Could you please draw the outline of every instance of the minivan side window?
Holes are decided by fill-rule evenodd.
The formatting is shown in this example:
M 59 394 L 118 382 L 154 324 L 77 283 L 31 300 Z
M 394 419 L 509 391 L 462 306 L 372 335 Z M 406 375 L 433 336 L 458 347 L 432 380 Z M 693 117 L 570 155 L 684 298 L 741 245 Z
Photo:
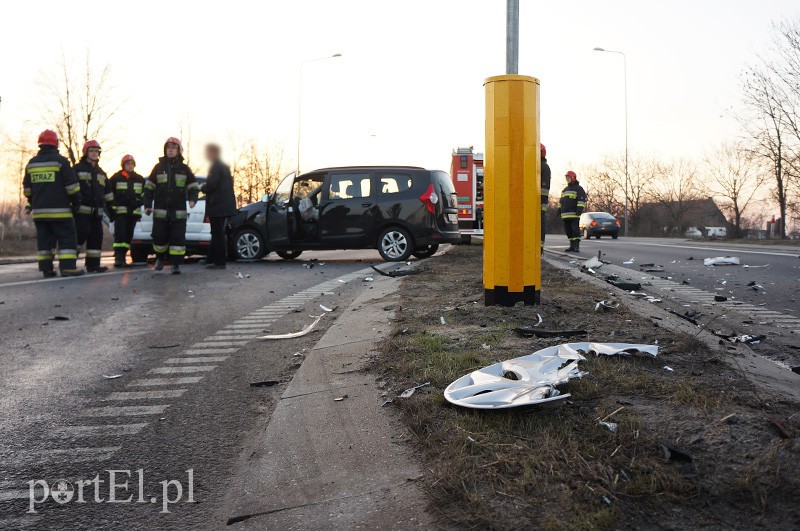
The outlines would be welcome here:
M 412 185 L 412 177 L 408 174 L 382 174 L 379 176 L 378 189 L 381 194 L 393 194 L 403 192 L 409 190 Z
M 370 174 L 334 174 L 330 176 L 328 194 L 328 199 L 335 200 L 370 197 L 371 192 L 371 178 Z

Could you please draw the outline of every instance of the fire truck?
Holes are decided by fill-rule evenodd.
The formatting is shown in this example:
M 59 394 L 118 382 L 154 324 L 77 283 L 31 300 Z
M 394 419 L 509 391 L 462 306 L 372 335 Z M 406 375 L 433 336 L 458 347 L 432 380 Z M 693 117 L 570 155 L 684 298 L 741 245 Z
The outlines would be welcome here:
M 462 237 L 462 241 L 468 242 L 472 235 L 483 235 L 484 179 L 484 158 L 482 153 L 475 153 L 471 147 L 458 147 L 453 152 L 450 172 L 457 195 L 457 202 L 459 227 Z

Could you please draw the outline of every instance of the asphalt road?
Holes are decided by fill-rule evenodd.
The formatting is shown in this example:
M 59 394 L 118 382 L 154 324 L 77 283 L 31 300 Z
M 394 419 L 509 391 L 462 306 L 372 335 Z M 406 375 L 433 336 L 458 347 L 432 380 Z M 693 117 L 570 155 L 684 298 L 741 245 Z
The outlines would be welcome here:
M 0 266 L 0 364 L 0 529 L 155 529 L 222 528 L 228 515 L 220 513 L 225 498 L 237 495 L 228 488 L 237 463 L 266 424 L 275 400 L 294 372 L 303 349 L 313 345 L 318 332 L 298 340 L 267 342 L 252 339 L 265 329 L 277 333 L 299 330 L 321 312 L 319 304 L 341 308 L 365 286 L 361 270 L 380 260 L 376 251 L 307 253 L 297 262 L 274 260 L 230 265 L 226 271 L 208 271 L 198 264 L 188 264 L 180 277 L 146 268 L 67 279 L 42 280 L 32 263 Z M 29 482 L 39 480 L 51 486 L 65 479 L 64 504 L 51 500 L 30 507 Z M 117 486 L 129 480 L 128 489 L 117 488 L 116 500 L 133 497 L 131 502 L 109 503 L 109 484 L 111 469 L 126 471 L 115 474 Z M 163 498 L 178 499 L 178 483 L 183 491 L 179 501 L 164 508 Z M 34 488 L 35 500 L 45 497 L 43 488 Z M 96 475 L 99 481 L 99 503 L 95 498 Z M 84 503 L 76 500 L 82 484 Z M 254 382 L 267 382 L 266 387 L 251 387 Z M 335 318 L 336 310 L 321 325 Z
M 725 242 L 697 242 L 680 239 L 620 238 L 616 240 L 606 238 L 582 241 L 580 257 L 584 259 L 601 254 L 601 258 L 610 262 L 611 266 L 605 266 L 598 273 L 617 273 L 616 268 L 630 280 L 641 283 L 645 292 L 664 299 L 663 304 L 681 313 L 688 311 L 700 311 L 699 322 L 704 326 L 726 333 L 757 335 L 765 334 L 768 339 L 755 346 L 754 350 L 789 367 L 800 365 L 800 248 L 786 245 L 732 244 Z M 704 266 L 703 258 L 737 256 L 742 263 L 738 266 Z M 547 235 L 545 248 L 562 252 L 569 244 L 564 236 Z M 643 264 L 663 265 L 663 272 L 644 271 Z M 715 302 L 715 296 L 726 297 L 726 302 Z

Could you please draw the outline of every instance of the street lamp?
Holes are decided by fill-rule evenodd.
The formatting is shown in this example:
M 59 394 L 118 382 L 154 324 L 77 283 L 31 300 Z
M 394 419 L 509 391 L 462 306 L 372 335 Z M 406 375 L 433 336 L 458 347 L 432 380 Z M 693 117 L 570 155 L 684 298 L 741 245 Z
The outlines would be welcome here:
M 624 98 L 625 120 L 625 195 L 624 218 L 624 235 L 628 237 L 628 205 L 629 201 L 628 192 L 629 181 L 628 158 L 628 111 L 627 88 L 627 61 L 626 56 L 622 51 L 609 50 L 599 47 L 595 47 L 593 51 L 619 54 L 623 57 L 624 77 Z
M 342 53 L 336 53 L 329 56 L 305 60 L 300 63 L 298 71 L 298 106 L 297 113 L 298 117 L 297 130 L 297 146 L 296 169 L 296 174 L 300 176 L 300 151 L 301 147 L 302 101 L 303 67 L 309 63 L 342 57 Z

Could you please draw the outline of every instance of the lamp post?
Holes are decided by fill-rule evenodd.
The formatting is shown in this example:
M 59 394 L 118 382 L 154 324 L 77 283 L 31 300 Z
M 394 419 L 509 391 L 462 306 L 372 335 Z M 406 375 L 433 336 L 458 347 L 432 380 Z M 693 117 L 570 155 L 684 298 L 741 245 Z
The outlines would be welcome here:
M 625 126 L 625 195 L 624 218 L 624 235 L 628 237 L 628 209 L 629 197 L 628 190 L 629 184 L 628 141 L 628 109 L 627 86 L 627 61 L 626 56 L 622 51 L 609 50 L 599 47 L 595 47 L 593 51 L 618 54 L 623 57 L 624 79 L 624 92 Z
M 296 169 L 296 174 L 300 175 L 300 161 L 301 139 L 302 113 L 302 95 L 303 73 L 303 68 L 306 64 L 330 59 L 343 57 L 341 53 L 336 53 L 329 56 L 305 60 L 300 63 L 298 71 L 298 105 L 297 114 L 298 118 L 297 122 L 297 146 Z

